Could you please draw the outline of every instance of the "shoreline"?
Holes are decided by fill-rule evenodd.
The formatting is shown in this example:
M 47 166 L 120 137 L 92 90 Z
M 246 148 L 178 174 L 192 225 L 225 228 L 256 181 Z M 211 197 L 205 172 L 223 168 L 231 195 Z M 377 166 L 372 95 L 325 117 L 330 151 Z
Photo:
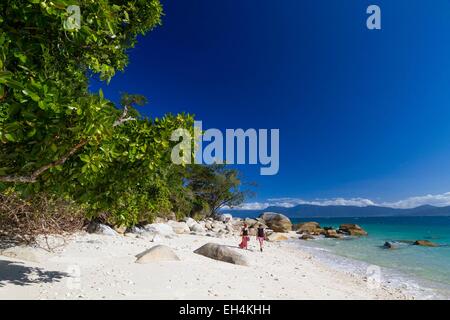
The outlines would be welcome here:
M 364 277 L 367 272 L 367 268 L 371 266 L 375 266 L 379 268 L 381 277 L 381 281 L 384 285 L 395 289 L 399 289 L 406 294 L 417 300 L 430 300 L 428 299 L 446 300 L 450 299 L 450 286 L 412 274 L 408 274 L 403 271 L 387 267 L 372 264 L 367 261 L 341 255 L 320 245 L 312 244 L 310 240 L 307 245 L 305 242 L 296 242 L 295 246 L 312 254 L 320 261 L 326 265 L 342 272 L 358 274 L 360 277 Z
M 0 299 L 191 299 L 195 300 L 206 299 L 254 299 L 259 300 L 276 299 L 413 299 L 417 298 L 398 288 L 392 288 L 383 284 L 378 288 L 370 288 L 367 283 L 367 279 L 356 273 L 350 274 L 329 266 L 313 254 L 301 248 L 292 246 L 293 241 L 267 242 L 263 254 L 257 250 L 255 238 L 251 237 L 250 250 L 232 249 L 244 256 L 250 262 L 249 266 L 240 266 L 211 259 L 194 253 L 196 249 L 209 242 L 236 247 L 240 239 L 235 234 L 218 238 L 204 235 L 176 234 L 160 237 L 156 242 L 150 242 L 148 238 L 128 235 L 122 236 L 112 236 L 86 233 L 82 232 L 72 236 L 64 247 L 58 248 L 55 253 L 47 253 L 39 250 L 35 255 L 40 257 L 35 262 L 0 256 Z M 141 265 L 135 263 L 135 255 L 157 244 L 168 245 L 179 257 L 181 261 L 164 261 Z

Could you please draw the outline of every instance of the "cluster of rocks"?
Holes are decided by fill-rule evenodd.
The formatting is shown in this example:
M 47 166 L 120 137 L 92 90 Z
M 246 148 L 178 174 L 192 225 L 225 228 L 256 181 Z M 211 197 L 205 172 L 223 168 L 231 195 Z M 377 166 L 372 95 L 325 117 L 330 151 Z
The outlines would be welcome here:
M 383 246 L 383 248 L 392 250 L 397 249 L 398 249 L 405 246 L 406 245 L 410 245 L 428 247 L 438 247 L 439 245 L 433 242 L 426 240 L 418 240 L 414 241 L 402 240 L 400 241 L 386 241 Z
M 295 226 L 296 233 L 301 235 L 299 239 L 306 240 L 314 239 L 318 236 L 323 236 L 327 238 L 341 239 L 345 236 L 367 236 L 368 234 L 363 228 L 356 224 L 341 224 L 337 230 L 331 227 L 321 227 L 319 223 L 315 222 L 305 222 L 307 223 L 302 223 Z
M 187 234 L 200 235 L 221 238 L 229 236 L 239 236 L 245 223 L 248 227 L 250 236 L 256 236 L 258 227 L 261 226 L 265 229 L 266 236 L 268 241 L 279 241 L 286 240 L 292 237 L 292 224 L 289 218 L 281 214 L 269 212 L 265 212 L 259 217 L 254 219 L 250 218 L 234 218 L 229 214 L 225 214 L 215 218 L 206 218 L 198 222 L 192 218 L 188 217 L 178 221 L 158 218 L 154 223 L 130 228 L 114 227 L 110 227 L 106 225 L 94 222 L 89 225 L 87 229 L 88 233 L 94 233 L 112 236 L 117 236 L 121 234 L 127 236 L 143 238 L 151 238 L 150 241 L 157 242 L 160 237 L 171 237 L 177 234 Z
M 255 219 L 247 218 L 234 218 L 228 214 L 218 217 L 218 219 L 208 218 L 201 221 L 197 221 L 191 218 L 186 218 L 181 221 L 170 220 L 166 221 L 159 220 L 155 223 L 140 227 L 134 227 L 130 231 L 124 235 L 133 234 L 141 235 L 148 233 L 156 234 L 156 236 L 161 236 L 170 237 L 175 234 L 189 234 L 220 237 L 224 237 L 228 235 L 239 236 L 245 223 L 249 229 L 249 236 L 256 236 L 258 226 L 261 226 L 265 228 L 268 241 L 281 241 L 290 239 L 292 228 L 292 223 L 286 216 L 275 213 L 268 212 Z M 216 260 L 239 265 L 247 266 L 248 262 L 245 257 L 238 252 L 227 246 L 214 243 L 207 243 L 194 251 L 194 253 Z M 136 263 L 151 263 L 157 261 L 178 261 L 180 259 L 172 249 L 163 245 L 157 245 L 137 255 Z M 115 231 L 105 225 L 104 227 L 91 229 L 111 236 Z

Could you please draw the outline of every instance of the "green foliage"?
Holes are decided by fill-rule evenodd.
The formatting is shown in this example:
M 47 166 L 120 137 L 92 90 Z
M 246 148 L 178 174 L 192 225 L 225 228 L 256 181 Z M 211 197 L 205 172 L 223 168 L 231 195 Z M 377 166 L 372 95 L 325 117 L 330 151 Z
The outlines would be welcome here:
M 234 169 L 230 169 L 223 165 L 217 165 L 204 166 L 194 165 L 189 168 L 187 187 L 193 192 L 195 198 L 194 203 L 194 208 L 193 213 L 200 215 L 215 215 L 221 207 L 226 206 L 233 207 L 242 204 L 246 197 L 251 195 L 251 192 L 247 190 L 240 190 L 241 182 L 238 171 Z
M 103 97 L 103 93 L 91 94 L 88 90 L 89 77 L 97 75 L 102 79 L 109 81 L 116 71 L 123 70 L 128 61 L 126 51 L 136 43 L 136 35 L 145 33 L 160 24 L 162 9 L 158 0 L 129 1 L 125 0 L 82 0 L 76 1 L 68 0 L 42 1 L 36 0 L 5 0 L 0 3 L 0 141 L 2 145 L 2 154 L 0 160 L 0 174 L 26 174 L 62 156 L 69 151 L 72 146 L 84 139 L 89 139 L 89 145 L 98 144 L 102 136 L 111 134 L 111 125 L 119 115 L 112 103 Z M 69 15 L 65 8 L 74 4 L 80 6 L 82 19 L 81 29 L 72 31 L 65 30 L 63 26 Z
M 155 216 L 173 211 L 180 217 L 198 209 L 215 211 L 220 204 L 233 204 L 238 202 L 237 191 L 225 192 L 224 188 L 235 189 L 239 182 L 233 172 L 214 171 L 214 176 L 204 176 L 214 180 L 212 190 L 200 184 L 201 166 L 194 166 L 190 182 L 186 185 L 187 172 L 185 167 L 173 165 L 169 157 L 174 142 L 169 141 L 172 131 L 178 128 L 193 129 L 193 117 L 187 114 L 167 115 L 159 119 L 142 118 L 134 107 L 145 105 L 147 99 L 138 95 L 123 94 L 120 109 L 103 96 L 103 92 L 93 93 L 88 90 L 89 80 L 95 77 L 108 83 L 117 71 L 123 71 L 128 62 L 127 50 L 135 46 L 137 36 L 146 33 L 161 23 L 162 8 L 159 0 L 3 0 L 0 5 L 0 192 L 8 188 L 27 200 L 40 193 L 79 205 L 90 218 L 99 216 L 106 217 L 110 223 L 129 226 L 144 221 L 151 221 Z M 66 10 L 69 5 L 79 5 L 81 12 L 81 29 L 68 30 L 63 27 L 70 15 Z M 221 192 L 217 200 L 211 199 L 211 192 Z

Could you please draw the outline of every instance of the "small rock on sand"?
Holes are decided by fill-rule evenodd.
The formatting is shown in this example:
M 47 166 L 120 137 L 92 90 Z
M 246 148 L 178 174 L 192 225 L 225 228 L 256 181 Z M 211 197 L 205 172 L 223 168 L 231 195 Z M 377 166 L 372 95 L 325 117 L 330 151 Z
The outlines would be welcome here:
M 115 231 L 115 230 L 108 226 L 100 223 L 92 222 L 88 225 L 87 231 L 90 233 L 100 234 L 104 235 L 113 236 L 117 236 L 120 234 L 119 233 Z

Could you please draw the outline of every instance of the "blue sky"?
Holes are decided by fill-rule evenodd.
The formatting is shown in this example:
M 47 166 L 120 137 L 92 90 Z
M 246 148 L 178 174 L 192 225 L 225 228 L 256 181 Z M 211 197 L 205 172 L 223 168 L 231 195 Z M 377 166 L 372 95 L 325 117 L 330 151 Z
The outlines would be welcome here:
M 195 114 L 198 120 L 203 120 L 203 128 L 256 128 L 280 128 L 280 172 L 274 176 L 259 176 L 259 166 L 238 166 L 247 180 L 258 182 L 257 196 L 249 201 L 257 204 L 277 202 L 280 197 L 287 203 L 325 199 L 369 199 L 376 204 L 391 204 L 414 196 L 433 195 L 423 198 L 417 203 L 450 204 L 450 165 L 450 2 L 446 0 L 333 1 L 317 0 L 298 1 L 240 0 L 215 1 L 203 0 L 163 0 L 165 11 L 163 25 L 142 38 L 130 54 L 130 63 L 125 72 L 116 76 L 109 85 L 102 85 L 106 96 L 117 101 L 120 92 L 145 94 L 151 103 L 140 111 L 146 115 L 159 116 L 167 112 L 175 113 L 184 111 Z M 382 14 L 382 30 L 367 30 L 366 25 L 366 8 L 371 4 L 379 4 Z M 92 89 L 97 91 L 99 84 L 94 82 Z

